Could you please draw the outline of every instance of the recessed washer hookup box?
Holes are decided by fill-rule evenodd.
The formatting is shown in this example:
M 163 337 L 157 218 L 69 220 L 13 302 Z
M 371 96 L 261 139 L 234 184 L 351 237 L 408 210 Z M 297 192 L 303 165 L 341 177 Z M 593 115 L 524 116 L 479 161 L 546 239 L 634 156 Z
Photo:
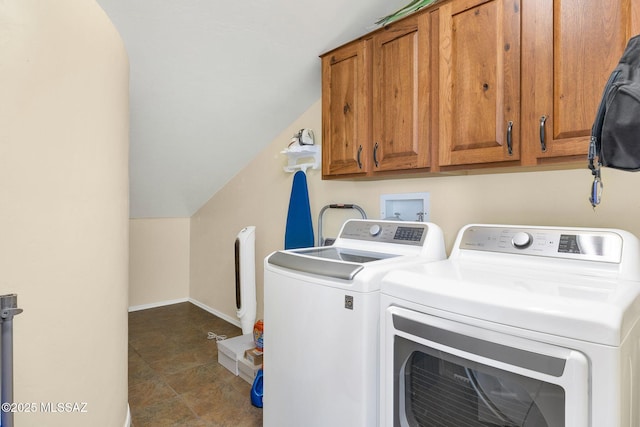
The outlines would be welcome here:
M 239 375 L 238 365 L 238 361 L 244 358 L 245 351 L 254 348 L 253 334 L 242 335 L 217 342 L 218 356 L 218 362 L 235 375 Z

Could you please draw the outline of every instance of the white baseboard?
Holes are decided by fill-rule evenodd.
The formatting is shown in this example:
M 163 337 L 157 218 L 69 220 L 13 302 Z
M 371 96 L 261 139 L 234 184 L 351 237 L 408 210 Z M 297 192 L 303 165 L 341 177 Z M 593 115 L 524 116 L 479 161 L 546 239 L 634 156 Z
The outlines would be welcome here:
M 192 298 L 188 298 L 188 301 L 208 312 L 234 325 L 241 328 L 241 324 L 239 318 L 229 316 L 198 301 Z
M 208 312 L 240 328 L 242 327 L 239 319 L 235 317 L 232 317 L 213 308 L 208 306 L 205 304 L 192 298 L 182 298 L 180 299 L 170 300 L 134 306 L 129 307 L 127 311 L 131 312 L 170 305 L 186 302 L 190 302 Z
M 131 425 L 131 418 L 130 407 L 128 403 L 127 406 L 127 413 L 124 425 L 124 427 L 130 427 Z
M 190 301 L 190 298 L 181 298 L 179 299 L 169 300 L 153 303 L 146 304 L 135 306 L 130 306 L 128 309 L 129 312 L 131 312 L 148 309 L 153 308 L 181 303 Z

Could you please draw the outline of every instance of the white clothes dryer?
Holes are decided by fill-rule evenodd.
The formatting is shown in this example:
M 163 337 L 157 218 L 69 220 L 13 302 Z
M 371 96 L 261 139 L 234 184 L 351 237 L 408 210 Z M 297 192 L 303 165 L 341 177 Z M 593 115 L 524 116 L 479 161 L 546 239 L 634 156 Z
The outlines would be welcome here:
M 414 263 L 446 259 L 442 229 L 431 223 L 353 219 L 344 223 L 333 246 L 277 251 L 265 258 L 264 295 L 264 375 L 263 420 L 265 427 L 370 427 L 378 425 L 379 296 L 380 280 L 390 269 Z
M 415 426 L 640 427 L 640 244 L 636 237 L 622 230 L 498 225 L 469 225 L 460 230 L 449 260 L 394 270 L 383 279 L 381 294 L 381 426 Z

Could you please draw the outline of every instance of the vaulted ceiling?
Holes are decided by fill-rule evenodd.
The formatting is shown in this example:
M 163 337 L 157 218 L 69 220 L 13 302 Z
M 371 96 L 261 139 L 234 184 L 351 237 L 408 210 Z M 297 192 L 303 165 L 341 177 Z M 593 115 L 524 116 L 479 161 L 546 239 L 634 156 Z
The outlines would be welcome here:
M 130 214 L 131 218 L 154 217 L 189 217 L 220 189 L 247 163 L 321 96 L 320 54 L 374 29 L 374 21 L 404 5 L 409 0 L 244 0 L 97 0 L 120 33 L 128 53 L 130 64 Z

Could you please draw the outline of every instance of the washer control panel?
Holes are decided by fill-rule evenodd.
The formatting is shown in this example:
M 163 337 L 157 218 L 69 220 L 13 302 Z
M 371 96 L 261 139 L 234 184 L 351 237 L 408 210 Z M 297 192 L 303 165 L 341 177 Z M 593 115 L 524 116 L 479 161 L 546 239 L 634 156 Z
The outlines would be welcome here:
M 423 223 L 395 221 L 352 220 L 344 224 L 340 233 L 339 238 L 343 238 L 366 241 L 374 241 L 384 243 L 402 244 L 416 246 L 422 246 L 428 231 L 428 223 Z
M 530 228 L 490 226 L 481 225 L 468 227 L 459 239 L 459 245 L 460 249 L 561 258 L 618 263 L 621 261 L 623 239 L 617 232 L 610 231 L 569 228 Z

